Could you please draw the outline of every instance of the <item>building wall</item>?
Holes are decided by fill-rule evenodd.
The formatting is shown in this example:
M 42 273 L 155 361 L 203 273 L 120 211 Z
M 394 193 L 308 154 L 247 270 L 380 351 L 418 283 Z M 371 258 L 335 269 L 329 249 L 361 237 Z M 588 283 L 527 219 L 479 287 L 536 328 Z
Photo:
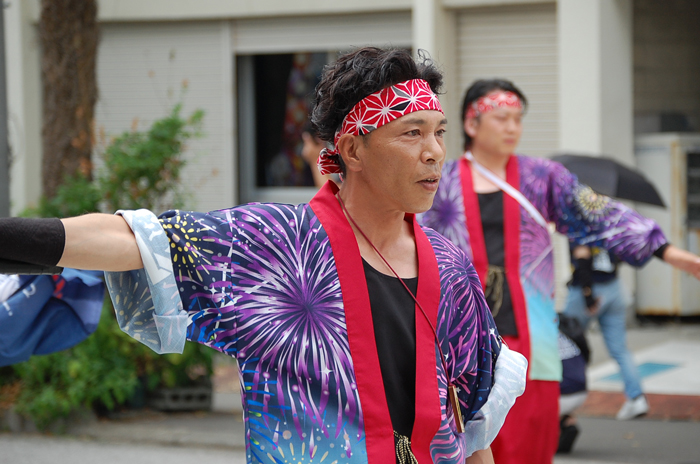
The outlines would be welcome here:
M 102 25 L 97 67 L 99 98 L 96 109 L 96 126 L 99 142 L 104 145 L 110 138 L 134 127 L 144 131 L 155 120 L 168 114 L 176 103 L 183 102 L 183 115 L 189 115 L 196 109 L 204 110 L 203 138 L 188 142 L 186 157 L 188 164 L 183 173 L 184 186 L 188 194 L 186 208 L 202 210 L 219 209 L 233 205 L 236 180 L 233 158 L 233 105 L 232 60 L 229 24 L 226 20 L 200 22 L 134 23 L 110 23 Z M 95 164 L 100 169 L 99 157 Z
M 690 116 L 694 131 L 700 131 L 700 2 L 693 0 L 669 0 L 662 2 L 651 0 L 635 0 L 633 13 L 634 29 L 634 112 L 636 117 L 667 112 L 679 112 Z
M 321 18 L 314 16 L 253 18 L 233 20 L 231 37 L 233 52 L 239 54 L 290 53 L 297 52 L 346 50 L 352 47 L 367 45 L 402 47 L 411 47 L 411 16 L 410 11 L 331 15 Z
M 180 21 L 223 19 L 280 16 L 315 15 L 410 10 L 413 0 L 354 0 L 350 2 L 341 2 L 333 0 L 206 0 L 202 1 L 182 0 L 98 0 L 98 18 L 100 22 L 129 22 Z M 40 14 L 40 0 L 20 0 L 26 3 L 30 19 L 36 23 Z M 477 0 L 477 2 L 491 3 L 495 0 Z M 519 0 L 529 2 L 542 0 Z M 472 4 L 475 0 L 469 0 Z
M 10 152 L 10 211 L 12 215 L 17 215 L 29 206 L 36 206 L 42 192 L 41 179 L 42 146 L 41 131 L 42 119 L 40 46 L 36 26 L 30 24 L 32 2 L 11 2 L 5 7 L 4 16 L 7 97 L 8 107 L 8 133 Z

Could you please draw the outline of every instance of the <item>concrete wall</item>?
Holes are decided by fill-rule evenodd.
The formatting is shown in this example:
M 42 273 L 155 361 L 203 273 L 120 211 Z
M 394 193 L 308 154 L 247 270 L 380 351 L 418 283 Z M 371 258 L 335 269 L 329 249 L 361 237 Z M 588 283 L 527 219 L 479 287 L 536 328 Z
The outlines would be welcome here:
M 236 203 L 237 179 L 234 164 L 234 119 L 233 70 L 230 21 L 191 21 L 183 23 L 178 22 L 103 24 L 101 28 L 101 41 L 98 53 L 97 70 L 100 97 L 96 106 L 95 122 L 98 144 L 94 158 L 97 170 L 101 168 L 99 153 L 112 138 L 132 128 L 144 131 L 156 120 L 166 116 L 174 105 L 181 102 L 183 106 L 182 116 L 187 117 L 196 109 L 204 109 L 203 138 L 187 142 L 185 154 L 187 164 L 182 174 L 182 185 L 187 194 L 184 208 L 206 211 L 228 207 Z
M 41 113 L 42 104 L 41 97 L 42 93 L 40 71 L 40 47 L 36 27 L 31 22 L 33 1 L 14 1 L 9 3 L 4 12 L 8 108 L 8 128 L 11 160 L 10 173 L 10 210 L 12 215 L 16 215 L 29 205 L 36 205 L 42 190 L 41 181 L 41 166 L 42 152 L 41 129 L 42 118 Z
M 680 112 L 690 117 L 694 131 L 700 131 L 700 3 L 696 0 L 670 0 L 662 2 L 655 0 L 635 0 L 633 16 L 634 26 L 634 113 L 636 117 L 667 112 Z
M 381 11 L 411 10 L 412 0 L 354 0 L 350 2 L 342 2 L 334 0 L 219 0 L 98 0 L 98 13 L 100 22 L 165 21 L 179 21 L 280 16 L 336 14 Z M 40 0 L 20 0 L 27 3 L 30 10 L 30 16 L 36 23 L 40 10 Z

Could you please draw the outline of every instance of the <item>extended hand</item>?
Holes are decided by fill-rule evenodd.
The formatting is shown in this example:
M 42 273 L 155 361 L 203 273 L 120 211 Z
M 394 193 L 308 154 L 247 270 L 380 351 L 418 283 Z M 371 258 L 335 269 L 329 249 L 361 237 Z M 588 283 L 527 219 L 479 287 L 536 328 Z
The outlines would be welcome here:
M 597 299 L 596 297 L 592 305 L 587 307 L 587 310 L 588 314 L 592 316 L 596 314 L 600 308 L 601 304 L 601 299 L 599 296 Z
M 664 252 L 663 256 L 663 260 L 674 267 L 693 275 L 696 279 L 700 280 L 700 257 L 690 252 L 681 249 L 672 245 L 669 245 Z

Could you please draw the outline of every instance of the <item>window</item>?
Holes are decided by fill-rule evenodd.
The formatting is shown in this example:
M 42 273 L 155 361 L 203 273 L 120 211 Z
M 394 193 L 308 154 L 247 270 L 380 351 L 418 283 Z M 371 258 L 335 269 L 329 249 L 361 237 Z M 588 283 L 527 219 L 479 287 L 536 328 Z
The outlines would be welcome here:
M 308 201 L 315 193 L 310 168 L 301 158 L 302 139 L 301 134 L 308 127 L 314 89 L 319 82 L 323 67 L 336 56 L 332 53 L 299 53 L 244 55 L 237 56 L 238 97 L 239 171 L 241 175 L 241 186 L 240 197 L 243 202 L 256 201 L 273 201 L 293 203 Z

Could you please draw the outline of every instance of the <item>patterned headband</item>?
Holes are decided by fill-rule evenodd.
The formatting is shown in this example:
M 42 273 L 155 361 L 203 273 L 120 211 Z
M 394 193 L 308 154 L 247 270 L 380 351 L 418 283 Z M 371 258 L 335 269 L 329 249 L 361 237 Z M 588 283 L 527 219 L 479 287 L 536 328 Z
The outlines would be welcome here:
M 480 98 L 471 103 L 466 113 L 466 118 L 475 118 L 494 109 L 508 107 L 518 108 L 523 109 L 522 101 L 515 93 L 508 91 L 496 91 Z
M 344 119 L 340 130 L 336 132 L 334 139 L 334 149 L 323 148 L 317 162 L 318 168 L 322 175 L 337 173 L 341 172 L 339 160 L 340 156 L 337 146 L 340 138 L 343 134 L 364 135 L 392 121 L 410 113 L 423 110 L 434 110 L 443 112 L 439 100 L 425 80 L 413 79 L 388 87 L 366 97 L 356 104 Z

